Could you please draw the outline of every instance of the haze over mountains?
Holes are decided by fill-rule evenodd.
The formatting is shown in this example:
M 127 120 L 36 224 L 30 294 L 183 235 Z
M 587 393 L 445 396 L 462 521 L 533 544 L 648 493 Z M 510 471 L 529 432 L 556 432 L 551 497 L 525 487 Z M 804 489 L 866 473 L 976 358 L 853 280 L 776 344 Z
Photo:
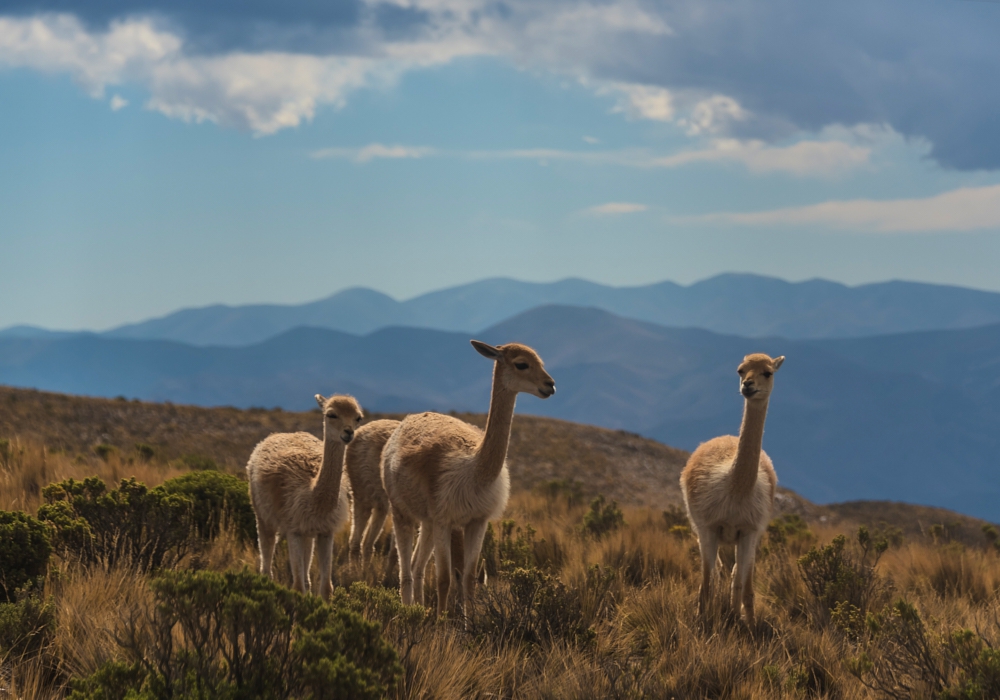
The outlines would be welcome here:
M 646 286 L 615 288 L 573 278 L 552 283 L 529 283 L 506 279 L 490 279 L 425 294 L 402 302 L 374 290 L 361 288 L 347 289 L 322 300 L 299 305 L 214 306 L 181 310 L 160 318 L 127 325 L 103 333 L 106 337 L 170 340 L 196 345 L 242 346 L 257 343 L 298 326 L 313 326 L 362 335 L 389 326 L 408 326 L 467 332 L 477 332 L 544 303 L 599 308 L 623 317 L 669 326 L 692 327 L 749 337 L 826 338 L 853 337 L 922 330 L 964 328 L 1000 322 L 1000 293 L 908 282 L 889 282 L 851 287 L 823 280 L 790 283 L 777 279 L 745 274 L 724 274 L 686 287 L 668 281 Z M 47 337 L 51 331 L 22 326 L 0 331 L 0 337 Z
M 889 283 L 852 288 L 821 281 L 794 284 L 746 275 L 725 275 L 685 288 L 670 283 L 620 290 L 571 279 L 546 286 L 492 279 L 399 302 L 369 290 L 348 290 L 326 300 L 296 307 L 266 306 L 189 310 L 102 334 L 53 332 L 21 327 L 0 333 L 0 383 L 70 393 L 211 405 L 260 406 L 309 409 L 316 391 L 352 392 L 369 411 L 486 410 L 491 376 L 490 365 L 468 347 L 470 333 L 411 326 L 421 324 L 468 329 L 487 342 L 523 341 L 538 348 L 557 382 L 558 394 L 547 402 L 523 396 L 518 410 L 639 433 L 688 450 L 714 435 L 738 432 L 742 406 L 734 368 L 744 354 L 756 351 L 787 355 L 772 402 L 765 447 L 777 465 L 782 483 L 816 502 L 884 498 L 939 506 L 1000 521 L 1000 480 L 996 479 L 1000 437 L 1000 294 L 911 283 Z M 644 315 L 701 328 L 668 326 L 635 319 Z M 302 325 L 310 321 L 351 327 L 355 332 Z M 554 296 L 572 304 L 536 304 Z M 595 307 L 616 306 L 617 314 Z

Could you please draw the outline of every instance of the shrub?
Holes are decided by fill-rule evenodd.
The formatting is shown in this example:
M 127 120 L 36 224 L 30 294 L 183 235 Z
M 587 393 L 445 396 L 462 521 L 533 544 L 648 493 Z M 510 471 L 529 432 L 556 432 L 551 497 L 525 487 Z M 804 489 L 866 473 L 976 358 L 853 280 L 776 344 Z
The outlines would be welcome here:
M 192 501 L 194 526 L 198 535 L 204 539 L 211 539 L 217 536 L 222 522 L 228 520 L 240 541 L 244 543 L 257 541 L 255 514 L 250 501 L 247 483 L 234 476 L 216 471 L 197 471 L 165 481 L 161 487 L 166 493 L 183 495 Z
M 39 518 L 52 523 L 55 529 L 54 546 L 61 556 L 75 556 L 87 563 L 101 562 L 109 569 L 121 561 L 145 571 L 160 568 L 167 561 L 177 561 L 192 545 L 192 500 L 182 495 L 168 493 L 161 488 L 150 489 L 133 478 L 121 481 L 119 488 L 110 492 L 98 477 L 90 477 L 81 482 L 71 479 L 44 487 L 42 493 L 46 503 L 39 508 Z
M 599 495 L 591 501 L 590 510 L 584 515 L 582 527 L 583 532 L 598 538 L 625 525 L 624 515 L 614 500 L 608 505 L 603 495 Z
M 531 525 L 526 525 L 523 530 L 513 519 L 501 520 L 499 540 L 495 535 L 492 524 L 488 524 L 482 548 L 482 557 L 488 577 L 508 574 L 519 568 L 530 568 L 536 565 L 534 536 L 536 531 Z
M 8 602 L 14 599 L 17 590 L 32 583 L 39 577 L 46 573 L 49 559 L 52 549 L 50 538 L 51 530 L 46 524 L 20 511 L 0 511 L 0 581 L 0 602 Z
M 24 595 L 18 602 L 0 603 L 0 663 L 7 662 L 36 655 L 52 639 L 55 629 L 55 606 L 50 602 L 43 601 L 38 594 Z
M 143 443 L 137 443 L 135 446 L 135 452 L 140 459 L 144 461 L 149 461 L 155 456 L 156 452 L 155 448 L 153 446 Z
M 194 471 L 214 471 L 218 470 L 218 466 L 213 458 L 197 454 L 189 454 L 181 457 L 181 462 L 188 468 Z
M 798 559 L 798 567 L 808 589 L 820 606 L 822 617 L 839 610 L 841 620 L 861 618 L 879 601 L 888 590 L 888 585 L 876 574 L 875 565 L 888 546 L 885 541 L 873 542 L 866 527 L 861 526 L 857 534 L 857 542 L 861 551 L 860 558 L 847 551 L 847 537 L 838 534 L 829 545 L 820 548 L 812 547 L 808 553 Z
M 351 607 L 364 606 L 372 601 L 356 601 L 341 588 L 330 603 L 293 592 L 246 569 L 238 572 L 167 572 L 153 581 L 156 609 L 127 622 L 118 637 L 131 662 L 110 662 L 88 678 L 72 682 L 72 700 L 91 700 L 128 697 L 147 699 L 172 698 L 383 698 L 398 680 L 402 670 L 396 653 L 380 634 L 379 625 L 367 621 Z

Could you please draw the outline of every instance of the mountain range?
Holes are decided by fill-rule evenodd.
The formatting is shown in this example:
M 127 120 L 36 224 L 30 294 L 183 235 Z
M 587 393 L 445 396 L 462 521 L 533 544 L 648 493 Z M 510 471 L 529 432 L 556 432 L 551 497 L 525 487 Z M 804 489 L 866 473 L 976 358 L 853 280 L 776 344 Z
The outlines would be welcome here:
M 538 349 L 559 388 L 552 400 L 521 397 L 518 410 L 638 433 L 687 450 L 708 438 L 738 431 L 742 405 L 735 368 L 745 354 L 759 351 L 788 357 L 776 379 L 764 445 L 774 461 L 782 483 L 813 500 L 890 499 L 944 507 L 996 521 L 1000 519 L 1000 485 L 995 467 L 1000 450 L 1000 375 L 1000 325 L 836 339 L 751 338 L 696 328 L 671 328 L 580 306 L 549 305 L 536 307 L 483 329 L 476 337 L 496 344 L 518 339 Z M 313 393 L 339 391 L 352 392 L 367 409 L 377 411 L 486 410 L 491 376 L 489 364 L 468 346 L 469 333 L 392 326 L 362 335 L 323 328 L 299 327 L 246 347 L 203 347 L 171 341 L 127 339 L 96 335 L 0 338 L 0 383 L 72 393 L 213 405 L 311 407 Z
M 255 344 L 302 325 L 362 334 L 393 326 L 408 326 L 469 333 L 480 331 L 532 308 L 552 304 L 598 308 L 623 317 L 668 326 L 701 328 L 719 333 L 753 337 L 777 336 L 795 339 L 856 337 L 925 330 L 966 328 L 1000 322 L 1000 293 L 920 283 L 895 281 L 851 287 L 819 279 L 796 283 L 748 274 L 725 274 L 687 286 L 667 282 L 635 287 L 610 287 L 574 278 L 551 283 L 531 283 L 500 278 L 483 280 L 399 301 L 366 287 L 348 289 L 321 300 L 299 305 L 212 306 L 180 310 L 163 317 L 118 327 L 100 334 L 109 338 L 176 341 L 193 345 L 243 346 Z M 0 332 L 0 337 L 42 338 L 65 337 L 66 333 L 18 325 Z

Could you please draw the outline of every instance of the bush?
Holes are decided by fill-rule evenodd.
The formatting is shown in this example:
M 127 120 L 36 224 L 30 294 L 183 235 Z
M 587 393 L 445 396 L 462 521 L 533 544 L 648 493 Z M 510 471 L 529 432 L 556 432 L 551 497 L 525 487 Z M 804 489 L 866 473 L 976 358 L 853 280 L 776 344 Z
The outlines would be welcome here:
M 167 493 L 184 495 L 193 502 L 193 521 L 197 534 L 204 539 L 212 539 L 218 535 L 222 522 L 228 520 L 241 543 L 255 542 L 257 538 L 255 514 L 251 505 L 247 483 L 234 476 L 216 471 L 198 471 L 168 480 L 160 487 Z
M 188 468 L 194 471 L 218 471 L 218 466 L 213 458 L 196 454 L 189 454 L 181 457 L 181 462 Z
M 8 602 L 13 600 L 17 590 L 34 582 L 37 578 L 45 575 L 52 550 L 50 527 L 42 522 L 20 511 L 0 511 L 0 581 L 0 602 Z
M 160 568 L 167 561 L 176 561 L 183 556 L 192 544 L 192 500 L 183 495 L 167 493 L 163 488 L 150 489 L 133 478 L 121 481 L 119 488 L 109 492 L 100 478 L 92 477 L 80 482 L 72 479 L 47 486 L 42 490 L 46 503 L 39 508 L 39 518 L 52 524 L 55 529 L 54 546 L 61 556 L 75 556 L 87 563 L 101 562 L 109 569 L 121 561 L 145 571 Z
M 23 596 L 18 602 L 0 603 L 0 663 L 21 659 L 36 655 L 52 639 L 55 629 L 55 606 L 50 602 L 43 601 L 37 594 Z
M 818 549 L 814 547 L 805 555 L 798 559 L 799 569 L 808 589 L 820 605 L 821 617 L 839 610 L 841 621 L 861 619 L 878 603 L 888 591 L 888 585 L 876 573 L 875 566 L 889 545 L 883 540 L 873 543 L 866 527 L 861 526 L 856 535 L 861 554 L 860 558 L 847 551 L 847 538 L 840 534 L 828 545 Z
M 140 459 L 144 461 L 149 461 L 155 456 L 156 452 L 155 448 L 153 446 L 143 443 L 137 443 L 135 446 L 135 452 Z
M 367 621 L 351 607 L 367 605 L 372 601 L 356 601 L 341 588 L 330 603 L 293 592 L 246 569 L 239 572 L 166 572 L 152 582 L 156 603 L 155 610 L 128 621 L 118 637 L 131 663 L 110 662 L 87 679 L 72 681 L 72 700 L 196 698 L 367 698 L 383 698 L 395 685 L 402 671 L 396 652 L 382 637 L 377 624 Z
M 97 454 L 99 458 L 106 462 L 110 459 L 111 456 L 118 453 L 118 448 L 112 445 L 103 443 L 97 445 L 93 448 L 95 453 Z
M 589 511 L 584 515 L 582 527 L 583 532 L 598 538 L 625 525 L 624 515 L 618 506 L 616 501 L 606 504 L 604 496 L 600 495 L 592 500 Z
M 534 567 L 536 563 L 534 535 L 536 531 L 531 525 L 526 525 L 523 530 L 514 520 L 506 519 L 501 521 L 499 539 L 495 536 L 492 524 L 488 524 L 483 543 L 481 554 L 487 575 L 493 577 L 504 574 L 508 574 L 516 569 Z

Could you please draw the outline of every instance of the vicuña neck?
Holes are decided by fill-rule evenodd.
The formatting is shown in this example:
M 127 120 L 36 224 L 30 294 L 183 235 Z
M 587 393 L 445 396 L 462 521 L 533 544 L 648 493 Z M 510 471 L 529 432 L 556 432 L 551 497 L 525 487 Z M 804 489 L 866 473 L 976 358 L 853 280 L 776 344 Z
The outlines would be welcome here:
M 499 375 L 501 370 L 497 365 L 494 372 L 490 407 L 484 437 L 476 455 L 476 478 L 479 483 L 491 483 L 498 478 L 505 461 L 509 442 L 511 427 L 516 401 L 516 393 L 504 389 Z
M 738 494 L 749 494 L 757 482 L 764 428 L 768 401 L 754 401 L 746 400 L 736 456 L 733 468 L 733 490 Z
M 324 429 L 323 452 L 323 457 L 320 469 L 314 481 L 313 492 L 335 497 L 339 493 L 343 470 L 344 455 L 346 446 L 339 436 L 328 436 Z

